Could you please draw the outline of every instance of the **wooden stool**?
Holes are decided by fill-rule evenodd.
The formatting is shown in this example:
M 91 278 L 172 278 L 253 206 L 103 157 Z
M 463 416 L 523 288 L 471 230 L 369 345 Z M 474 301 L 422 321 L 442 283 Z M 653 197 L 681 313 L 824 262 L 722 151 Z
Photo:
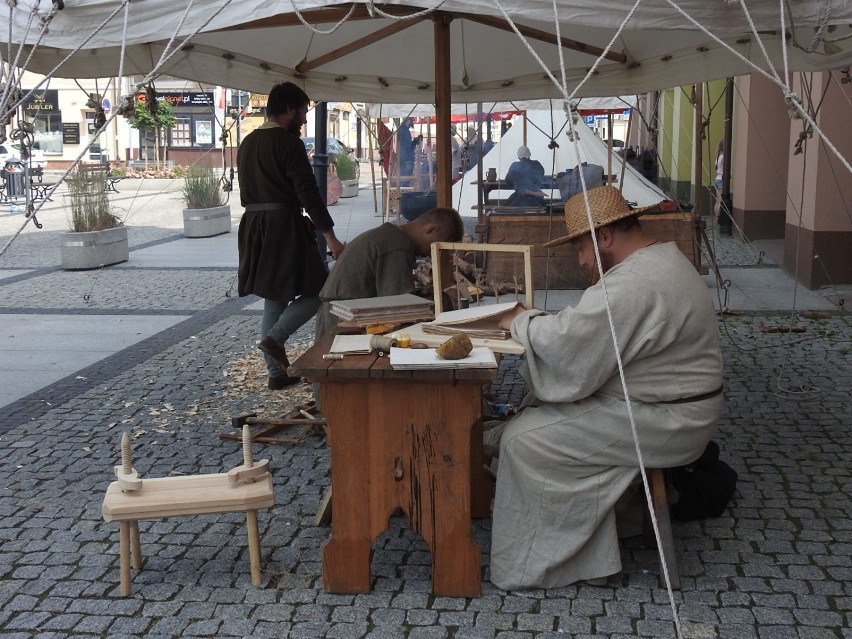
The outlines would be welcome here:
M 671 524 L 667 489 L 668 483 L 665 469 L 653 468 L 647 468 L 647 473 L 654 513 L 659 531 L 661 550 L 667 566 L 672 589 L 680 590 L 681 584 L 674 547 Z M 643 536 L 645 543 L 651 546 L 657 546 L 649 513 L 646 506 L 643 527 Z M 665 579 L 661 564 L 660 579 L 661 584 L 665 587 Z
M 126 432 L 121 439 L 122 465 L 114 468 L 117 481 L 111 483 L 105 495 L 102 510 L 105 521 L 119 521 L 120 589 L 122 597 L 131 595 L 131 558 L 135 569 L 141 569 L 142 563 L 138 526 L 139 519 L 160 519 L 169 517 L 234 512 L 246 512 L 252 585 L 261 586 L 260 547 L 257 510 L 274 506 L 274 495 L 268 460 L 253 462 L 251 450 L 251 431 L 246 424 L 243 428 L 244 464 L 224 473 L 156 478 L 142 480 L 132 465 L 129 438 Z

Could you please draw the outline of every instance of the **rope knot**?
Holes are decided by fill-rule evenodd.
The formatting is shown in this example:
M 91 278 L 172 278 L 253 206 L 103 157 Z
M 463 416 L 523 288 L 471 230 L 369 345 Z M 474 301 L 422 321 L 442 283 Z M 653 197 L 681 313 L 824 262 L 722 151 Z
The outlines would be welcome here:
M 813 138 L 813 129 L 811 125 L 809 125 L 800 132 L 797 140 L 794 145 L 795 150 L 793 155 L 797 155 L 802 153 L 804 149 L 804 142 L 808 139 Z
M 148 111 L 153 118 L 157 118 L 158 107 L 158 103 L 156 95 L 156 90 L 152 83 L 146 89 L 146 103 Z
M 802 105 L 801 98 L 796 94 L 792 92 L 785 92 L 784 99 L 787 106 L 788 113 L 791 119 L 802 119 L 802 113 L 805 109 Z
M 116 106 L 116 113 L 128 119 L 132 118 L 135 112 L 136 104 L 135 96 L 131 94 L 123 95 L 119 98 L 119 102 Z

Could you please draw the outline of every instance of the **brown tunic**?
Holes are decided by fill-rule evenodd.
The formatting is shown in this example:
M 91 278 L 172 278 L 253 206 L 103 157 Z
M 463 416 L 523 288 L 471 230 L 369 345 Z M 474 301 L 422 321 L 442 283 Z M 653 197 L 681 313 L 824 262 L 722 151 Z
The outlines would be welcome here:
M 278 204 L 277 210 L 244 212 L 239 228 L 238 245 L 239 252 L 238 291 L 240 296 L 254 294 L 267 299 L 290 301 L 301 295 L 318 296 L 327 276 L 327 270 L 315 242 L 313 226 L 323 232 L 330 230 L 334 223 L 323 201 L 303 144 L 299 138 L 280 126 L 268 122 L 244 138 L 239 148 L 237 162 L 242 206 L 261 204 Z M 300 212 L 303 207 L 310 217 L 310 221 Z

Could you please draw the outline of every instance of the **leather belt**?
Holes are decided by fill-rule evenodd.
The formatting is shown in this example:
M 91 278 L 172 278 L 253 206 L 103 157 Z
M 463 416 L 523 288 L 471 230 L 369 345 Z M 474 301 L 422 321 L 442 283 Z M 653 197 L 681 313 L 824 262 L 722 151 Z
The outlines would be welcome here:
M 245 211 L 250 212 L 277 211 L 293 211 L 297 209 L 297 207 L 282 203 L 251 203 L 244 206 Z
M 723 393 L 723 386 L 721 386 L 713 391 L 693 396 L 672 400 L 654 402 L 661 404 L 672 404 L 691 403 L 713 398 Z

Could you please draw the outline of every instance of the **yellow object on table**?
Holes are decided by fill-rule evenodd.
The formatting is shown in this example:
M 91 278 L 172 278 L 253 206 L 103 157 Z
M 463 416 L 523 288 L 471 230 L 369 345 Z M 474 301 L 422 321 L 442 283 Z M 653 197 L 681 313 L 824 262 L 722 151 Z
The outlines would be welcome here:
M 367 326 L 365 330 L 367 334 L 384 334 L 388 332 L 391 327 L 383 324 L 379 324 L 375 325 Z
M 396 338 L 399 348 L 408 348 L 411 343 L 411 339 L 409 334 L 405 332 L 397 332 L 392 336 Z

